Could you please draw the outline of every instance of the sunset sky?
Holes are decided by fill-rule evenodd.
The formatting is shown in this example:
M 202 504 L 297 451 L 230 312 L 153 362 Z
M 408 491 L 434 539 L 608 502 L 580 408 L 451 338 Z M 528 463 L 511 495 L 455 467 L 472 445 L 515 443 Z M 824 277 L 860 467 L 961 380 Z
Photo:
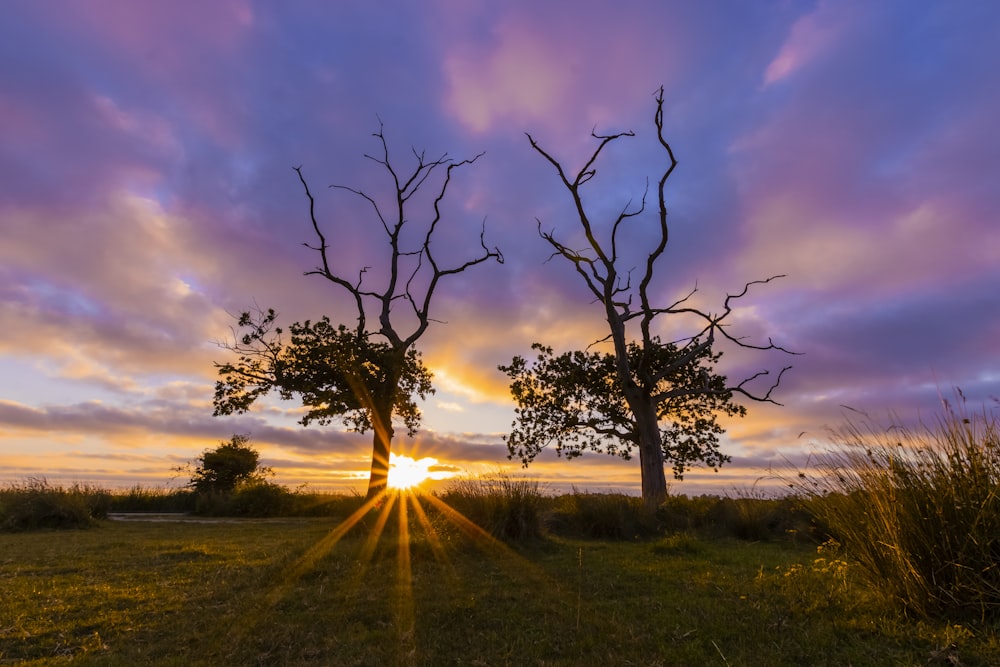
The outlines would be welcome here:
M 697 286 L 699 301 L 714 309 L 747 281 L 785 273 L 787 277 L 751 292 L 734 315 L 734 333 L 762 343 L 769 337 L 803 356 L 727 351 L 725 368 L 733 378 L 793 363 L 776 397 L 784 406 L 750 404 L 747 418 L 730 422 L 723 448 L 734 460 L 718 473 L 702 470 L 671 486 L 677 492 L 730 491 L 767 477 L 769 467 L 805 464 L 852 411 L 931 418 L 958 385 L 974 410 L 996 410 L 1000 387 L 1000 2 L 827 2 L 509 1 L 313 2 L 76 0 L 4 2 L 0 31 L 0 482 L 35 476 L 113 486 L 182 484 L 169 471 L 236 433 L 249 433 L 279 482 L 319 489 L 364 488 L 371 436 L 296 424 L 300 404 L 273 400 L 246 416 L 212 417 L 212 390 L 234 315 L 255 305 L 277 309 L 282 323 L 323 316 L 351 325 L 356 317 L 343 290 L 306 271 L 316 266 L 307 202 L 292 167 L 301 166 L 317 198 L 318 216 L 350 277 L 385 255 L 371 211 L 332 183 L 386 195 L 385 172 L 363 155 L 381 149 L 372 135 L 382 120 L 393 163 L 412 169 L 412 148 L 460 159 L 486 154 L 453 176 L 438 254 L 460 260 L 477 252 L 480 227 L 507 258 L 440 284 L 432 315 L 437 321 L 419 344 L 436 382 L 418 438 L 397 438 L 399 453 L 436 457 L 448 471 L 520 470 L 501 443 L 514 415 L 504 375 L 495 369 L 539 340 L 560 350 L 581 349 L 607 333 L 601 312 L 569 265 L 553 260 L 536 224 L 572 240 L 575 218 L 554 169 L 530 148 L 525 132 L 573 170 L 597 147 L 590 133 L 636 132 L 608 150 L 586 190 L 593 215 L 610 221 L 665 168 L 652 126 L 655 90 L 665 87 L 665 131 L 680 162 L 667 188 L 672 238 L 656 279 L 664 305 Z M 554 489 L 638 490 L 639 465 L 595 454 L 567 462 L 546 453 L 527 471 Z M 629 236 L 640 250 L 655 217 L 646 216 Z

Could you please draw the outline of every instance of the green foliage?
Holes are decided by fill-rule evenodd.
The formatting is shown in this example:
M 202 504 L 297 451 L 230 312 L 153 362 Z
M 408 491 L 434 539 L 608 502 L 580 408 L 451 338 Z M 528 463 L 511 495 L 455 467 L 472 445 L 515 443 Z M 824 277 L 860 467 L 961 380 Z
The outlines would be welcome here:
M 541 535 L 541 512 L 544 500 L 537 481 L 516 477 L 500 472 L 454 480 L 441 496 L 442 500 L 470 520 L 498 539 L 516 541 L 536 538 Z
M 546 523 L 553 533 L 589 538 L 623 540 L 655 534 L 658 530 L 654 516 L 646 509 L 640 498 L 616 493 L 584 493 L 575 491 L 571 494 L 562 495 L 556 499 L 554 509 Z
M 87 485 L 75 484 L 68 488 L 50 485 L 44 478 L 29 478 L 21 483 L 13 483 L 0 490 L 0 531 L 22 531 L 42 529 L 68 529 L 93 527 L 96 519 L 107 517 L 110 494 Z
M 960 392 L 958 409 L 945 402 L 945 410 L 934 425 L 913 429 L 897 423 L 883 429 L 867 424 L 849 424 L 838 433 L 843 446 L 824 455 L 818 475 L 801 474 L 796 486 L 809 498 L 809 507 L 876 584 L 914 612 L 956 619 L 1000 618 L 1000 445 L 1000 430 L 996 417 L 988 413 L 967 415 Z
M 817 537 L 813 518 L 801 502 L 793 498 L 771 498 L 756 495 L 752 492 L 733 497 L 707 495 L 691 497 L 683 495 L 670 495 L 656 512 L 658 524 L 664 531 L 674 533 L 695 533 L 715 538 L 732 538 L 751 541 L 763 541 L 786 540 L 815 542 Z
M 231 492 L 207 492 L 198 495 L 195 508 L 196 514 L 208 516 L 263 517 L 289 516 L 295 513 L 295 494 L 283 486 L 260 479 L 252 479 L 238 484 Z
M 498 366 L 511 380 L 511 393 L 517 405 L 512 431 L 505 439 L 511 458 L 519 458 L 526 467 L 549 443 L 554 443 L 557 454 L 573 458 L 589 450 L 629 459 L 640 440 L 639 424 L 629 405 L 619 377 L 616 356 L 610 353 L 576 351 L 555 355 L 552 348 L 536 343 L 532 347 L 539 352 L 532 365 L 518 355 L 508 366 Z M 644 348 L 635 342 L 628 344 L 628 366 L 635 371 L 631 381 L 654 407 L 660 427 L 660 444 L 665 460 L 672 463 L 674 476 L 679 479 L 692 464 L 701 463 L 717 468 L 730 458 L 719 451 L 719 436 L 723 431 L 716 418 L 721 414 L 743 416 L 746 408 L 732 403 L 732 392 L 726 389 L 726 378 L 713 371 L 722 353 L 712 354 L 710 347 L 701 347 L 696 355 L 679 364 L 684 352 L 672 343 L 663 343 L 654 338 L 651 346 Z
M 197 460 L 197 466 L 188 485 L 199 493 L 218 493 L 225 494 L 231 492 L 241 483 L 263 480 L 266 475 L 270 474 L 270 469 L 260 466 L 258 451 L 249 445 L 250 439 L 249 435 L 234 434 L 229 442 L 224 442 L 214 449 L 205 451 Z
M 415 434 L 422 417 L 413 396 L 423 399 L 433 392 L 430 371 L 423 365 L 419 352 L 411 348 L 404 351 L 387 343 L 374 341 L 368 333 L 350 331 L 344 325 L 334 326 L 326 316 L 316 322 L 293 323 L 289 327 L 290 341 L 284 342 L 282 329 L 275 327 L 276 312 L 271 309 L 257 314 L 243 312 L 237 323 L 243 332 L 233 349 L 240 354 L 237 362 L 217 365 L 221 378 L 215 383 L 215 416 L 246 412 L 258 398 L 274 390 L 286 401 L 298 396 L 307 410 L 300 421 L 305 426 L 314 421 L 324 425 L 339 420 L 352 430 L 364 433 L 373 427 L 372 411 L 388 402 L 395 415 L 402 419 L 411 435 Z

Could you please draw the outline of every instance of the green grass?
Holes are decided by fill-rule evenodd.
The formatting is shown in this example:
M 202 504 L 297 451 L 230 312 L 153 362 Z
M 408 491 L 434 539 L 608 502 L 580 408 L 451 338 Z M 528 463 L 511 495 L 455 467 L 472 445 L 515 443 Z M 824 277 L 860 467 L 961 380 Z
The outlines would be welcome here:
M 706 539 L 680 534 L 647 541 L 613 542 L 549 537 L 511 548 L 466 526 L 460 531 L 425 501 L 427 522 L 410 506 L 405 530 L 392 515 L 379 542 L 369 541 L 367 531 L 336 532 L 336 519 L 277 519 L 198 523 L 102 522 L 95 530 L 0 533 L 0 663 L 35 665 L 273 665 L 919 665 L 936 658 L 940 664 L 987 665 L 1000 663 L 1000 644 L 990 628 L 908 620 L 871 586 L 859 583 L 857 566 L 844 564 L 839 554 L 811 546 Z M 379 522 L 370 514 L 363 523 L 370 528 Z

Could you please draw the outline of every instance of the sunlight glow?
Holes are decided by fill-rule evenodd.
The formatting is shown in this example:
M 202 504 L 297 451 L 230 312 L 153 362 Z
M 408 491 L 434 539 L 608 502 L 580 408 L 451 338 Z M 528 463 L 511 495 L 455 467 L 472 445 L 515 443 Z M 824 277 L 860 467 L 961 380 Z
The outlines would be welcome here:
M 411 457 L 391 453 L 388 475 L 388 488 L 400 490 L 412 489 L 429 479 L 441 480 L 451 476 L 455 473 L 450 472 L 434 470 L 439 463 L 437 459 L 430 457 L 415 459 Z

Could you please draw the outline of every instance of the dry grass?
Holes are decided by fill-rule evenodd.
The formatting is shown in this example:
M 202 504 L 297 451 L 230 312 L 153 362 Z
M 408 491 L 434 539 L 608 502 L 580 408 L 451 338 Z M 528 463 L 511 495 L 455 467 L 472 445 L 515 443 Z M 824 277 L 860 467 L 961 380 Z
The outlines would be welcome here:
M 912 429 L 896 423 L 883 428 L 869 424 L 851 424 L 838 434 L 842 445 L 822 458 L 819 475 L 802 475 L 797 485 L 810 499 L 809 508 L 876 584 L 916 614 L 957 620 L 1000 621 L 1000 429 L 995 416 L 986 411 L 978 414 L 967 413 L 960 392 L 957 405 L 946 403 L 944 414 L 932 424 Z

